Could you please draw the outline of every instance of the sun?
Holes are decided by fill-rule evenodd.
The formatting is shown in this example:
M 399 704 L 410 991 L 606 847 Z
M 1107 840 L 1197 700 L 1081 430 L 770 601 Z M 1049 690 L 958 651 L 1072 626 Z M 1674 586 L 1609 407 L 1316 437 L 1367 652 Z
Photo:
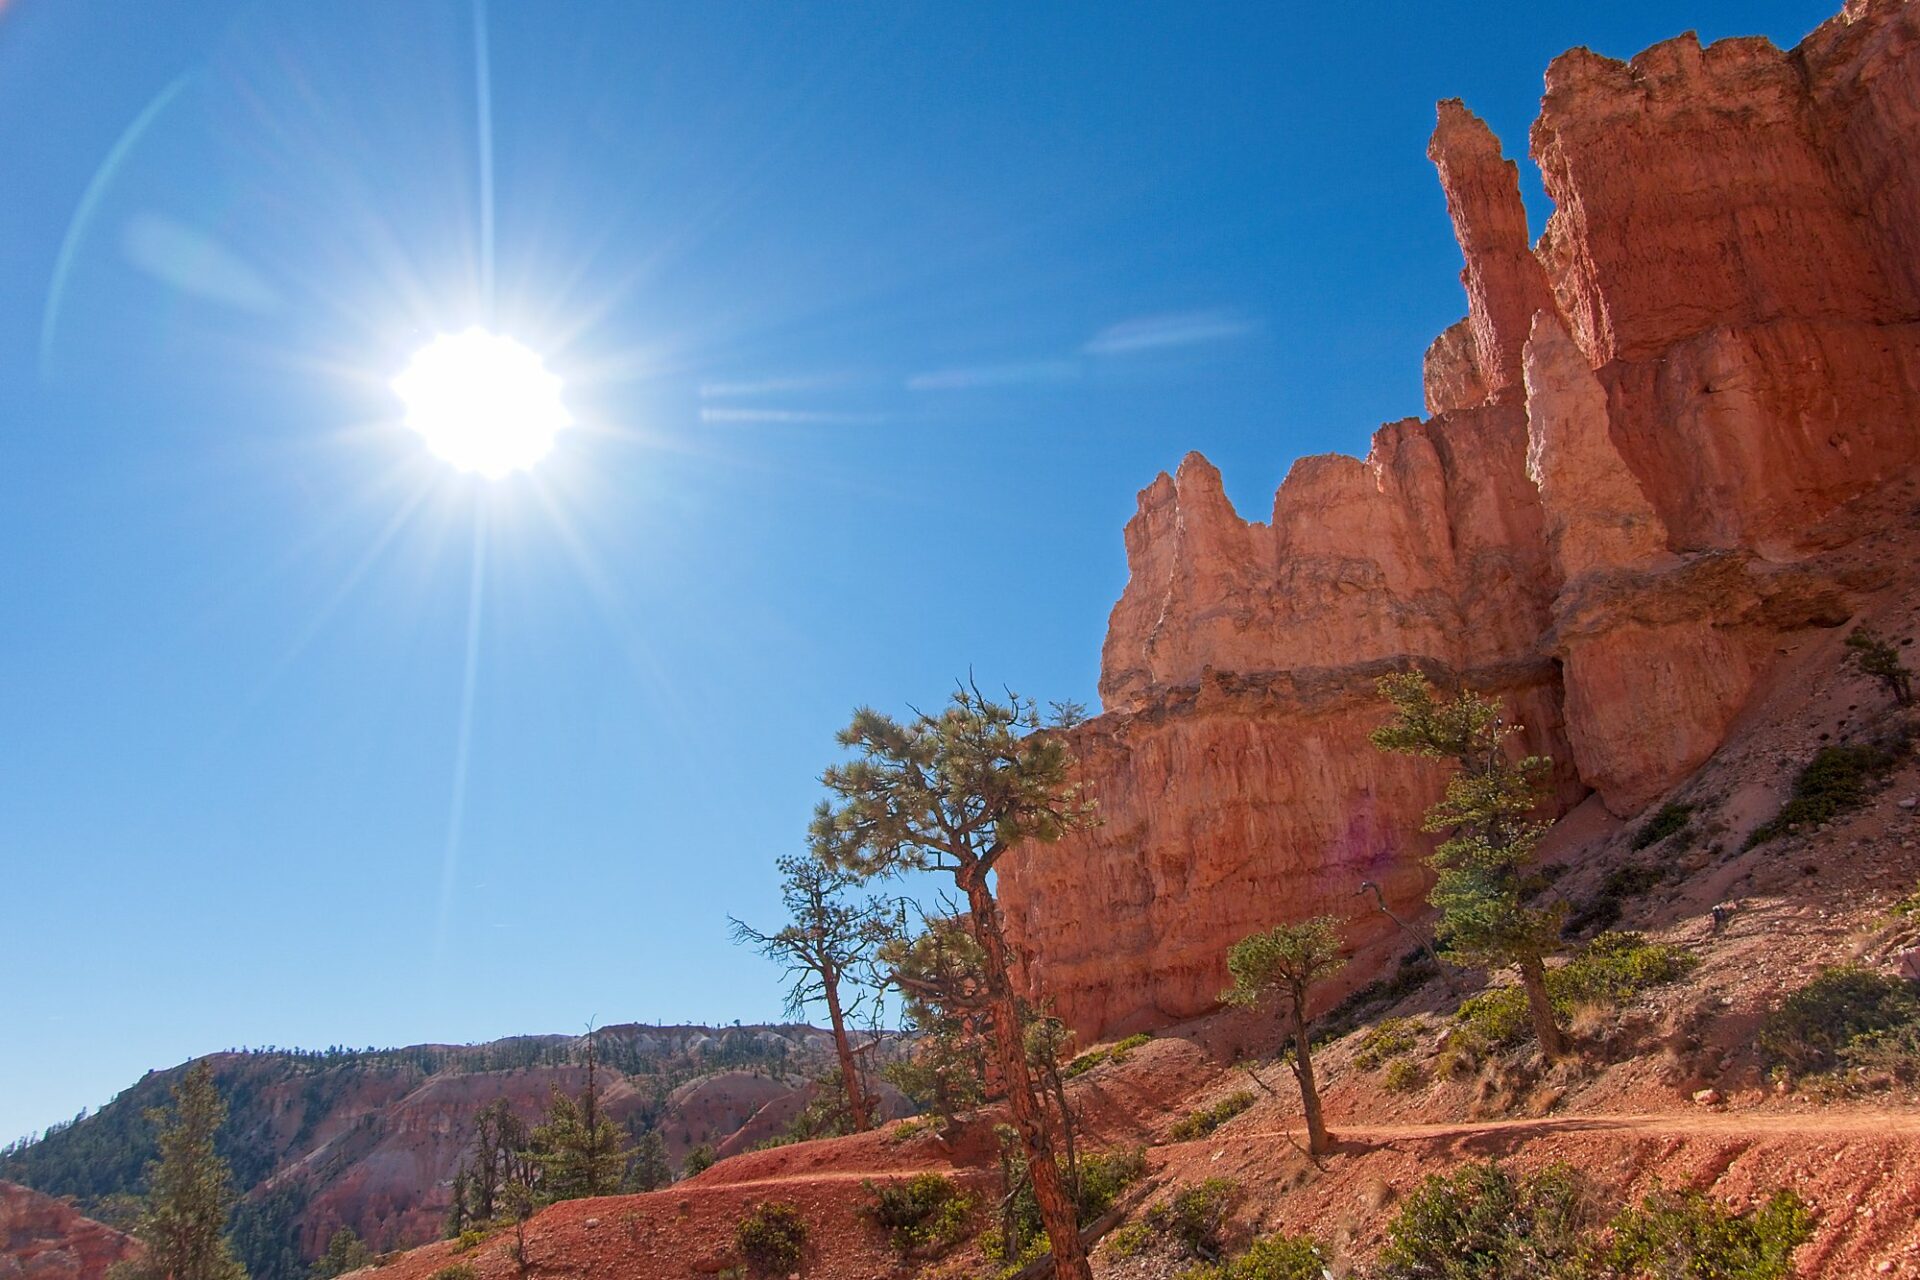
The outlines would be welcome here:
M 556 434 L 573 421 L 562 399 L 562 380 L 546 368 L 540 356 L 514 339 L 475 326 L 457 334 L 442 334 L 415 352 L 405 370 L 393 379 L 392 386 L 406 407 L 406 425 L 422 436 L 431 451 L 458 469 L 496 480 L 533 466 L 551 451 Z

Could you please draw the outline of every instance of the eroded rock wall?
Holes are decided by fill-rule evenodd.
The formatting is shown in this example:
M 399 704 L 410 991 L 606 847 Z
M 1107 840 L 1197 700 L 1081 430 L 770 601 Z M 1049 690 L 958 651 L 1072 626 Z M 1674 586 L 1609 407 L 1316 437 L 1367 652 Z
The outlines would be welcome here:
M 1653 802 L 1718 749 L 1791 630 L 1841 624 L 1851 612 L 1846 589 L 1796 565 L 1846 526 L 1828 518 L 1920 461 L 1920 0 L 1857 0 L 1791 52 L 1759 39 L 1667 41 L 1624 63 L 1578 49 L 1553 62 L 1530 143 L 1555 210 L 1531 247 L 1515 169 L 1485 125 L 1457 101 L 1443 102 L 1429 147 L 1463 254 L 1468 310 L 1425 354 L 1427 418 L 1382 426 L 1365 459 L 1328 455 L 1295 462 L 1265 523 L 1241 520 L 1208 462 L 1195 454 L 1144 490 L 1125 537 L 1131 578 L 1110 619 L 1100 688 L 1105 714 L 1077 731 L 1076 747 L 1103 805 L 1103 825 L 1053 848 L 1015 851 L 1001 891 L 1030 982 L 1084 1037 L 1162 1024 L 1209 1008 L 1224 981 L 1223 952 L 1236 937 L 1282 919 L 1333 911 L 1368 962 L 1405 945 L 1355 891 L 1372 879 L 1397 913 L 1419 914 L 1427 882 L 1418 817 L 1440 787 L 1436 772 L 1375 753 L 1365 735 L 1383 716 L 1372 678 L 1407 664 L 1507 696 L 1527 728 L 1527 747 L 1556 757 L 1559 805 L 1592 791 L 1623 817 Z
M 86 1217 L 68 1203 L 15 1184 L 0 1180 L 0 1278 L 16 1280 L 102 1280 L 112 1265 L 138 1257 L 141 1248 L 130 1236 Z

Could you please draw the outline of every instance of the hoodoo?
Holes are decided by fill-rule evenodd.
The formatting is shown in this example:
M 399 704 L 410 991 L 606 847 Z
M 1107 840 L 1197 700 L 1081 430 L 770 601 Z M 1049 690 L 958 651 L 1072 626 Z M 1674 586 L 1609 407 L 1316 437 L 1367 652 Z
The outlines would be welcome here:
M 1842 624 L 1879 580 L 1843 553 L 1874 524 L 1860 509 L 1912 481 L 1920 450 L 1920 6 L 1889 0 L 1856 0 L 1789 52 L 1760 39 L 1667 41 L 1624 63 L 1578 48 L 1553 62 L 1530 143 L 1555 209 L 1531 248 L 1515 169 L 1486 125 L 1457 101 L 1442 102 L 1430 147 L 1464 259 L 1468 311 L 1425 354 L 1426 418 L 1382 426 L 1366 458 L 1302 458 L 1279 487 L 1269 524 L 1240 519 L 1208 462 L 1195 454 L 1143 490 L 1125 538 L 1131 578 L 1112 614 L 1102 660 L 1102 715 L 1075 730 L 1075 749 L 1104 809 L 1100 827 L 1005 865 L 1003 899 L 1033 987 L 1085 1037 L 1166 1024 L 1214 1004 L 1230 942 L 1281 917 L 1347 916 L 1357 981 L 1405 943 L 1354 891 L 1372 879 L 1397 911 L 1418 914 L 1428 880 L 1419 818 L 1440 780 L 1378 757 L 1365 737 L 1382 716 L 1372 685 L 1379 673 L 1415 664 L 1509 699 L 1527 726 L 1526 746 L 1555 757 L 1560 808 L 1594 794 L 1617 817 L 1642 811 L 1714 754 L 1796 631 Z

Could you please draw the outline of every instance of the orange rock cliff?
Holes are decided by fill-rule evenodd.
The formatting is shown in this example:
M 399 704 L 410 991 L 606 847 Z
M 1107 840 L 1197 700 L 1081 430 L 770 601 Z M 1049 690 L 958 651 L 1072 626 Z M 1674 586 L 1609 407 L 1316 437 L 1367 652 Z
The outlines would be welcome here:
M 1163 1025 L 1215 1003 L 1230 942 L 1279 920 L 1329 912 L 1347 918 L 1362 975 L 1407 945 L 1355 892 L 1371 879 L 1401 915 L 1419 915 L 1428 882 L 1419 814 L 1439 793 L 1440 771 L 1376 753 L 1366 736 L 1384 717 L 1375 677 L 1412 664 L 1507 698 L 1526 727 L 1525 746 L 1554 757 L 1560 810 L 1593 794 L 1620 818 L 1649 806 L 1717 751 L 1790 632 L 1845 623 L 1861 586 L 1821 557 L 1854 534 L 1846 508 L 1910 475 L 1920 457 L 1920 0 L 1856 0 L 1790 52 L 1761 39 L 1671 39 L 1624 63 L 1577 48 L 1551 64 L 1531 143 L 1555 211 L 1531 248 L 1515 168 L 1488 128 L 1457 101 L 1442 102 L 1430 146 L 1464 258 L 1468 313 L 1425 354 L 1426 418 L 1382 426 L 1367 457 L 1302 457 L 1281 483 L 1268 524 L 1240 519 L 1212 466 L 1196 453 L 1143 490 L 1125 537 L 1131 579 L 1111 615 L 1100 685 L 1104 713 L 1074 732 L 1074 748 L 1103 809 L 1101 825 L 1051 848 L 1014 850 L 1001 873 L 1002 902 L 1030 984 L 1085 1038 Z

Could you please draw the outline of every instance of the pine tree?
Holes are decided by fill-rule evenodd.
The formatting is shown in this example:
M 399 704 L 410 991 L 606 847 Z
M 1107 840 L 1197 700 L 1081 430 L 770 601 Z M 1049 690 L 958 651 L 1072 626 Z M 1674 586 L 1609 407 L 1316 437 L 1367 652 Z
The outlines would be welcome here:
M 1318 1156 L 1330 1151 L 1332 1143 L 1326 1128 L 1312 1065 L 1307 1013 L 1311 989 L 1345 965 L 1340 953 L 1341 937 L 1338 921 L 1329 915 L 1287 924 L 1243 938 L 1229 950 L 1228 967 L 1234 985 L 1222 997 L 1229 1003 L 1251 1006 L 1270 998 L 1278 998 L 1292 1048 L 1288 1059 L 1301 1092 L 1310 1155 Z
M 822 804 L 811 831 L 823 860 L 866 877 L 914 872 L 949 873 L 966 900 L 968 929 L 980 950 L 980 976 L 996 1059 L 1049 1243 L 1056 1280 L 1091 1280 L 1073 1201 L 1058 1165 L 1044 1101 L 1036 1093 L 1024 1044 L 1025 1020 L 1012 980 L 1012 960 L 989 879 L 1000 859 L 1015 845 L 1046 845 L 1092 820 L 1092 806 L 1071 778 L 1073 762 L 1060 735 L 1044 730 L 1034 705 L 1009 693 L 1007 704 L 994 703 L 970 685 L 959 688 L 940 715 L 917 714 L 904 724 L 870 709 L 860 709 L 838 739 L 856 758 L 826 770 L 823 781 L 839 805 Z
M 326 1252 L 313 1265 L 309 1273 L 311 1280 L 328 1280 L 368 1266 L 373 1262 L 374 1254 L 351 1227 L 342 1225 L 331 1235 Z
M 457 1171 L 452 1181 L 451 1198 L 445 1233 L 448 1238 L 456 1238 L 467 1230 L 472 1220 L 469 1202 L 469 1188 L 471 1184 L 471 1176 L 465 1167 Z
M 1466 965 L 1490 968 L 1512 966 L 1520 975 L 1542 1055 L 1552 1060 L 1566 1053 L 1566 1040 L 1552 1008 L 1545 980 L 1545 958 L 1560 950 L 1564 903 L 1540 910 L 1525 905 L 1536 886 L 1533 875 L 1536 849 L 1548 825 L 1533 819 L 1552 762 L 1544 756 L 1511 760 L 1504 746 L 1522 727 L 1506 720 L 1499 704 L 1467 690 L 1452 698 L 1439 696 L 1425 676 L 1412 672 L 1382 677 L 1377 686 L 1396 711 L 1394 718 L 1371 734 L 1374 745 L 1388 752 L 1452 760 L 1457 765 L 1441 801 L 1428 810 L 1422 830 L 1449 835 L 1428 860 L 1438 873 L 1429 901 L 1438 911 L 1448 951 Z
M 985 1099 L 988 1062 L 992 1046 L 979 949 L 964 921 L 951 915 L 927 918 L 920 933 L 909 935 L 903 929 L 881 946 L 877 962 L 900 994 L 901 1028 L 911 1034 L 910 1057 L 888 1065 L 885 1076 L 914 1102 L 933 1111 L 950 1130 L 959 1112 L 979 1105 Z
M 634 1149 L 633 1159 L 629 1169 L 628 1184 L 632 1189 L 642 1192 L 654 1191 L 672 1183 L 672 1173 L 664 1138 L 658 1129 L 649 1129 L 640 1138 Z
M 468 1175 L 469 1222 L 473 1224 L 487 1224 L 495 1221 L 507 1211 L 502 1195 L 509 1184 L 517 1182 L 530 1187 L 536 1179 L 528 1154 L 529 1136 L 525 1125 L 513 1112 L 503 1097 L 475 1112 L 471 1156 L 463 1171 Z
M 148 1116 L 158 1127 L 159 1160 L 148 1171 L 148 1206 L 135 1232 L 147 1251 L 132 1273 L 146 1280 L 244 1280 L 245 1271 L 230 1251 L 225 1235 L 230 1199 L 228 1164 L 215 1151 L 215 1138 L 228 1110 L 216 1087 L 209 1064 L 204 1060 L 194 1063 L 172 1089 L 172 1107 L 154 1109 Z
M 748 943 L 783 966 L 789 978 L 785 1012 L 796 1019 L 816 1000 L 826 1008 L 838 1058 L 840 1079 L 852 1128 L 858 1132 L 872 1126 L 873 1101 L 854 1053 L 848 1022 L 855 1016 L 863 997 L 857 992 L 849 1002 L 845 985 L 849 977 L 865 970 L 887 932 L 887 912 L 875 901 L 856 904 L 845 901 L 844 893 L 860 883 L 860 877 L 844 869 L 829 866 L 816 855 L 779 857 L 783 900 L 791 922 L 774 933 L 764 933 L 730 917 L 731 932 L 736 943 Z
M 531 1130 L 528 1146 L 538 1166 L 537 1195 L 542 1204 L 618 1193 L 629 1156 L 621 1129 L 601 1109 L 597 1079 L 597 1052 L 592 1034 L 587 1035 L 585 1047 L 586 1084 L 577 1100 L 555 1089 L 551 1095 L 545 1123 Z
M 1846 637 L 1847 658 L 1860 672 L 1879 681 L 1902 707 L 1914 704 L 1913 676 L 1902 661 L 1897 647 L 1888 639 L 1870 627 L 1863 625 Z

